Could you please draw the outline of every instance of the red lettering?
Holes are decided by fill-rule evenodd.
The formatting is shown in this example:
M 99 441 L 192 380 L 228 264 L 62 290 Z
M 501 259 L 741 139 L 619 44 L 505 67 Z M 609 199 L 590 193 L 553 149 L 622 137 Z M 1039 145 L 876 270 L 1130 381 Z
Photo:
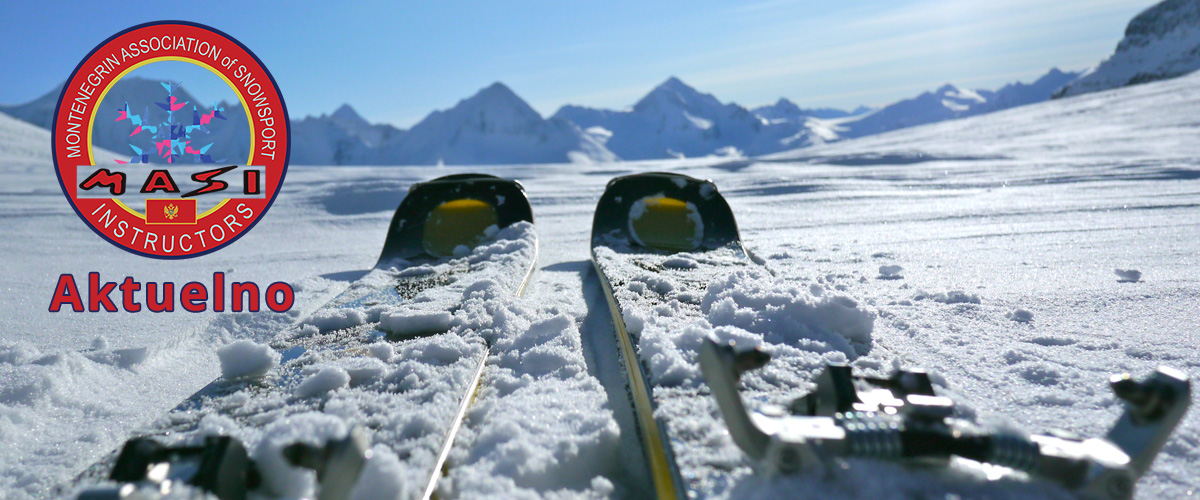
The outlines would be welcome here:
M 206 310 L 207 306 L 205 302 L 208 296 L 207 291 L 203 285 L 197 282 L 189 282 L 182 287 L 180 294 L 181 307 L 190 312 L 202 312 Z
M 137 303 L 134 299 L 133 293 L 137 291 L 141 288 L 141 285 L 132 279 L 132 277 L 126 277 L 125 279 L 119 287 L 122 294 L 122 300 L 124 309 L 128 312 L 139 312 L 141 309 L 141 305 Z
M 243 176 L 243 193 L 247 195 L 255 195 L 260 193 L 261 191 L 259 180 L 259 172 L 255 170 L 245 170 Z
M 181 195 L 185 198 L 213 192 L 217 192 L 225 190 L 228 186 L 226 182 L 213 179 L 217 176 L 221 174 L 237 168 L 236 164 L 230 166 L 201 172 L 191 175 L 193 181 L 205 183 L 202 187 Z
M 179 189 L 170 174 L 167 170 L 159 170 L 157 169 L 152 171 L 147 178 L 140 191 L 142 193 L 152 193 L 156 191 L 163 191 L 169 193 L 178 193 Z
M 294 293 L 291 287 L 287 283 L 281 282 L 274 282 L 267 289 L 266 300 L 268 308 L 276 312 L 284 312 L 291 309 L 294 303 Z M 279 301 L 277 295 L 282 294 L 283 299 Z
M 258 299 L 259 291 L 258 286 L 252 282 L 243 283 L 235 282 L 231 287 L 232 300 L 231 309 L 236 312 L 243 312 L 243 296 L 249 293 L 248 310 L 252 312 L 258 312 L 260 307 Z
M 149 282 L 146 287 L 147 301 L 146 307 L 153 312 L 174 312 L 174 306 L 173 283 L 170 282 L 162 284 L 163 293 L 161 302 L 159 301 L 157 291 L 159 285 L 154 282 Z
M 74 312 L 82 312 L 84 308 L 81 298 L 74 279 L 71 274 L 62 274 L 59 279 L 56 285 L 52 300 L 49 306 L 49 312 L 59 312 L 61 308 L 64 304 L 70 304 Z
M 99 312 L 101 305 L 107 312 L 116 312 L 117 308 L 109 296 L 116 287 L 116 283 L 108 282 L 100 287 L 99 272 L 91 272 L 89 275 L 89 285 L 88 308 L 89 312 Z
M 215 272 L 213 278 L 213 311 L 217 312 L 221 312 L 225 310 L 224 299 L 224 279 L 225 277 L 223 272 Z
M 83 181 L 79 186 L 82 190 L 89 190 L 98 185 L 108 187 L 111 194 L 115 196 L 121 195 L 125 193 L 125 181 L 126 177 L 123 172 L 114 173 L 104 168 L 97 170 Z

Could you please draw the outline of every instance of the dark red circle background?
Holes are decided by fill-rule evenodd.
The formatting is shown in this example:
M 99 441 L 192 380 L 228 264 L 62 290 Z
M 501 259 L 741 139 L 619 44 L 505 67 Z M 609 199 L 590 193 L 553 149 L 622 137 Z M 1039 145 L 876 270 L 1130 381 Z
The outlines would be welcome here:
M 225 247 L 251 230 L 273 203 L 285 178 L 290 150 L 290 123 L 283 99 L 273 78 L 257 57 L 233 38 L 208 26 L 185 21 L 160 21 L 135 26 L 110 37 L 98 46 L 75 68 L 58 101 L 52 126 L 52 154 L 60 186 L 80 218 L 96 233 L 118 247 L 136 254 L 159 259 L 180 259 L 201 256 Z M 220 56 L 214 62 L 186 50 L 160 50 L 142 54 L 124 61 L 110 73 L 102 76 L 102 82 L 95 89 L 81 122 L 85 131 L 97 114 L 105 112 L 98 101 L 102 91 L 115 83 L 117 75 L 140 62 L 170 56 L 202 61 L 226 77 L 247 105 L 245 111 L 251 118 L 254 137 L 249 165 L 266 167 L 264 187 L 267 197 L 258 199 L 233 197 L 217 210 L 199 219 L 195 225 L 147 225 L 144 219 L 134 217 L 108 199 L 77 198 L 76 166 L 88 164 L 87 153 L 77 158 L 67 158 L 66 130 L 71 106 L 82 84 L 91 87 L 87 79 L 97 65 L 114 52 L 120 60 L 120 50 L 145 38 L 165 36 L 196 38 L 195 45 L 205 40 L 221 50 Z M 260 86 L 274 121 L 275 159 L 264 156 L 262 132 L 264 127 L 253 102 L 233 73 L 242 65 Z M 125 237 L 118 239 L 111 233 L 114 223 L 107 230 L 88 215 L 105 202 L 131 224 Z M 154 232 L 164 237 L 176 236 L 175 253 L 162 252 L 162 244 L 156 245 L 156 250 L 145 248 L 140 238 L 133 246 L 126 243 L 133 227 Z M 215 223 L 227 230 L 224 240 L 214 245 L 211 237 L 204 237 L 210 244 L 203 249 L 194 232 L 211 227 Z M 244 226 L 231 236 L 223 221 L 229 214 Z M 178 237 L 191 233 L 192 252 L 181 252 Z M 238 211 L 239 204 L 251 208 L 255 215 L 244 220 Z M 220 60 L 227 56 L 238 60 L 228 68 L 221 67 Z M 137 190 L 141 180 L 131 178 L 127 190 Z M 80 143 L 80 150 L 91 149 L 91 144 Z M 213 169 L 226 165 L 213 163 Z M 242 157 L 230 161 L 243 162 Z M 230 182 L 231 188 L 239 184 Z

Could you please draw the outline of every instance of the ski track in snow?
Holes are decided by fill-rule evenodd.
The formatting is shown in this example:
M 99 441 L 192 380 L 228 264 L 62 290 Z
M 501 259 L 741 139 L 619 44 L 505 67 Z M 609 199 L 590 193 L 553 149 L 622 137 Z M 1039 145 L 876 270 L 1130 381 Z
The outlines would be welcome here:
M 634 171 L 669 170 L 714 179 L 733 208 L 748 248 L 796 302 L 818 303 L 845 296 L 875 318 L 854 364 L 879 375 L 899 364 L 935 370 L 935 383 L 957 397 L 963 414 L 1037 432 L 1056 427 L 1091 436 L 1105 431 L 1120 411 L 1105 383 L 1111 373 L 1126 371 L 1142 376 L 1162 364 L 1200 375 L 1200 254 L 1200 73 L 1176 79 L 1075 97 L 754 160 L 703 159 L 594 165 L 553 165 L 464 168 L 293 167 L 275 207 L 254 230 L 222 252 L 180 262 L 153 261 L 120 251 L 88 231 L 63 199 L 47 154 L 48 133 L 0 115 L 0 225 L 4 272 L 0 276 L 0 487 L 5 498 L 39 498 L 221 373 L 216 349 L 239 338 L 263 342 L 342 290 L 374 263 L 394 207 L 412 181 L 476 169 L 521 180 L 529 190 L 543 250 L 526 297 L 505 302 L 481 298 L 454 317 L 496 342 L 482 388 L 451 454 L 452 469 L 440 486 L 446 497 L 627 497 L 645 493 L 627 417 L 621 389 L 612 389 L 609 310 L 596 306 L 596 282 L 587 262 L 592 211 L 608 177 Z M 58 274 L 98 271 L 106 281 L 208 281 L 217 269 L 236 279 L 297 284 L 297 310 L 287 314 L 47 313 L 46 306 Z M 982 483 L 970 466 L 942 472 L 852 460 L 844 470 L 782 478 L 748 476 L 716 488 L 732 497 L 769 497 L 803 491 L 812 498 L 1063 497 L 1063 492 L 1039 482 Z M 1182 498 L 1200 488 L 1200 410 L 1193 408 L 1137 489 L 1137 498 Z M 843 349 L 807 349 L 812 337 L 773 339 L 766 332 L 736 325 L 753 341 L 792 350 L 808 361 L 754 376 L 804 390 L 817 360 L 845 354 Z M 692 413 L 696 428 L 712 436 L 699 451 L 736 470 L 749 471 L 704 397 L 701 408 L 659 409 Z M 381 453 L 363 479 L 382 493 L 401 489 L 396 459 Z M 318 417 L 269 434 L 282 439 L 298 431 L 345 432 Z M 734 306 L 754 296 L 743 292 L 760 278 L 745 276 L 727 288 Z M 787 400 L 786 390 L 760 394 L 752 376 L 747 400 Z M 146 348 L 145 360 L 122 362 L 118 350 Z M 879 279 L 881 266 L 902 266 L 897 279 Z M 1113 269 L 1141 271 L 1140 281 L 1120 280 Z M 1033 314 L 1027 323 L 1007 318 L 1016 309 Z M 681 361 L 671 367 L 684 376 L 694 368 Z M 325 380 L 316 389 L 347 390 Z

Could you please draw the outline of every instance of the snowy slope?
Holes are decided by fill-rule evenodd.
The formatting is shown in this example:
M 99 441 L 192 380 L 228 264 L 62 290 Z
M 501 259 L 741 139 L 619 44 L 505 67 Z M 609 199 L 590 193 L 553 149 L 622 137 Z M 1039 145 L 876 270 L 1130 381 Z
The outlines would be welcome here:
M 1110 57 L 1067 86 L 1059 95 L 1068 96 L 1175 77 L 1200 69 L 1200 0 L 1164 0 L 1134 17 L 1127 26 L 1124 36 Z
M 1066 72 L 1053 68 L 1046 74 L 1029 84 L 1018 82 L 1008 84 L 995 91 L 963 89 L 952 84 L 946 84 L 931 92 L 925 92 L 913 98 L 902 100 L 860 117 L 831 121 L 839 138 L 852 138 L 866 136 L 903 128 L 987 113 L 1048 100 L 1055 91 L 1078 76 L 1078 73 Z
M 734 209 L 747 247 L 789 288 L 787 301 L 820 302 L 819 294 L 845 295 L 876 320 L 847 360 L 877 374 L 897 363 L 931 368 L 971 414 L 1039 431 L 1057 427 L 1089 436 L 1103 431 L 1118 413 L 1105 385 L 1110 372 L 1145 373 L 1164 363 L 1200 376 L 1200 293 L 1200 140 L 1200 74 L 1043 103 L 790 152 L 761 161 L 705 159 L 587 165 L 529 165 L 481 169 L 525 183 L 537 217 L 541 259 L 525 298 L 513 302 L 477 301 L 462 320 L 495 329 L 504 346 L 490 366 L 493 382 L 480 395 L 456 444 L 444 497 L 640 498 L 648 486 L 625 397 L 608 309 L 587 256 L 592 211 L 608 177 L 632 171 L 670 170 L 714 179 Z M 0 116 L 0 229 L 4 271 L 0 280 L 0 497 L 35 499 L 219 373 L 214 349 L 238 337 L 263 341 L 336 292 L 374 263 L 393 209 L 409 184 L 465 168 L 293 167 L 275 207 L 253 231 L 222 252 L 182 262 L 153 261 L 128 254 L 91 235 L 62 198 L 45 149 L 49 134 Z M 59 273 L 99 271 L 103 277 L 180 282 L 209 280 L 214 269 L 261 282 L 285 280 L 298 285 L 299 310 L 284 316 L 240 314 L 155 315 L 48 313 L 45 307 Z M 746 475 L 727 487 L 737 497 L 776 497 L 801 491 L 809 498 L 1012 498 L 1057 496 L 1059 490 L 1015 481 L 984 485 L 979 478 L 856 461 L 833 473 L 766 480 Z M 1200 412 L 1192 410 L 1139 488 L 1137 498 L 1183 498 L 1200 487 Z M 773 339 L 761 331 L 732 324 L 746 340 L 811 358 L 821 356 L 800 329 Z M 695 426 L 715 436 L 703 452 L 744 467 L 713 411 L 696 411 Z M 717 287 L 743 307 L 775 292 L 751 279 Z M 147 347 L 146 360 L 123 367 L 105 352 Z M 380 461 L 370 469 L 380 498 L 396 472 Z M 562 409 L 614 416 L 619 436 L 602 419 L 556 419 Z M 547 374 L 522 361 L 546 353 L 559 369 Z M 797 368 L 774 372 L 801 385 L 814 374 Z M 1124 283 L 1113 269 L 1138 269 L 1142 279 Z M 1008 319 L 1017 309 L 1032 313 L 1028 323 Z M 88 351 L 97 335 L 107 338 L 102 350 Z M 780 308 L 779 321 L 805 319 Z M 477 311 L 504 311 L 507 323 Z

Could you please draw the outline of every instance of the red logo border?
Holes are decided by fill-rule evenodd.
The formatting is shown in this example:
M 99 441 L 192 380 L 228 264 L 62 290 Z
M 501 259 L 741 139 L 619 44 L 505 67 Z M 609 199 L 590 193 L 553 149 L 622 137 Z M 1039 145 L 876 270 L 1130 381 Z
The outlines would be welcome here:
M 290 158 L 291 142 L 291 124 L 284 99 L 273 76 L 257 56 L 238 40 L 219 30 L 199 23 L 177 20 L 165 20 L 140 24 L 118 32 L 96 46 L 77 65 L 66 82 L 56 103 L 54 119 L 51 125 L 51 151 L 56 175 L 63 193 L 80 219 L 100 237 L 117 247 L 134 254 L 157 259 L 172 260 L 187 259 L 209 254 L 230 245 L 252 229 L 269 210 L 281 190 L 285 179 Z M 59 132 L 60 122 L 66 122 L 61 116 L 69 91 L 79 85 L 79 73 L 89 61 L 102 49 L 109 48 L 119 51 L 122 47 L 109 44 L 132 33 L 149 28 L 174 25 L 203 30 L 224 39 L 251 59 L 243 62 L 252 71 L 261 71 L 268 81 L 259 81 L 264 87 L 269 80 L 268 97 L 278 98 L 278 107 L 282 112 L 282 125 L 278 124 L 281 116 L 275 116 L 276 122 L 275 129 L 283 128 L 283 134 L 276 134 L 274 141 L 284 140 L 285 147 L 278 149 L 274 160 L 254 161 L 260 157 L 261 149 L 257 148 L 251 151 L 251 164 L 278 165 L 279 173 L 277 182 L 267 184 L 271 192 L 270 198 L 256 204 L 257 212 L 248 220 L 237 220 L 246 224 L 245 228 L 202 250 L 178 254 L 152 253 L 135 247 L 114 239 L 103 231 L 80 208 L 80 199 L 73 197 L 67 187 L 63 170 L 64 166 L 73 167 L 81 163 L 60 162 Z M 101 103 L 95 101 L 86 113 L 90 124 Z M 222 212 L 236 212 L 238 198 L 231 198 Z M 113 79 L 94 89 L 99 90 L 110 88 L 117 80 Z M 248 96 L 243 90 L 234 89 L 245 103 Z M 247 117 L 254 121 L 253 108 L 246 108 Z M 91 148 L 91 143 L 81 144 L 81 148 Z M 251 137 L 256 145 L 261 138 Z M 176 242 L 175 247 L 182 248 L 181 242 Z M 227 79 L 231 82 L 235 79 L 228 75 Z M 281 161 L 277 153 L 283 153 Z M 86 163 L 86 154 L 82 163 Z

